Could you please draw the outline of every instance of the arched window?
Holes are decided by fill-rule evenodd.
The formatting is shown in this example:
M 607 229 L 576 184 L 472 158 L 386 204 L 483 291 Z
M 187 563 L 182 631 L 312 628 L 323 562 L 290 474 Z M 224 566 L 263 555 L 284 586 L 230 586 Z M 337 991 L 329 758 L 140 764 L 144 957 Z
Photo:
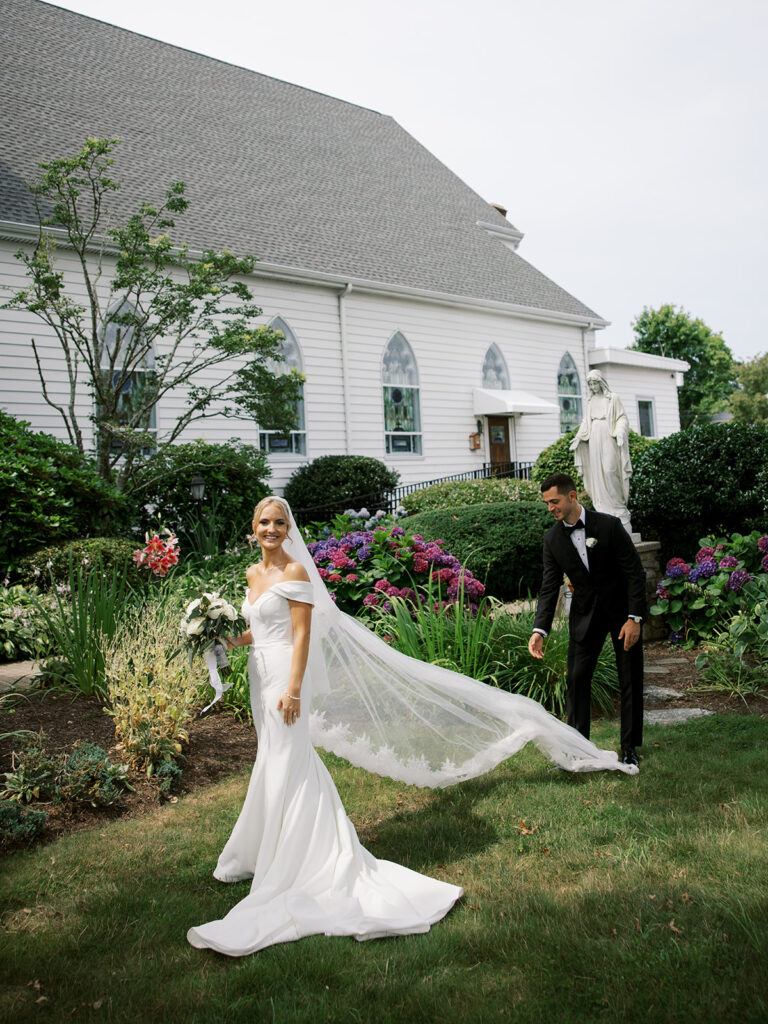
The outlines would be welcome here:
M 260 429 L 260 449 L 269 454 L 306 454 L 306 434 L 303 389 L 302 385 L 301 395 L 296 402 L 296 428 L 287 434 L 267 428 Z M 284 362 L 274 364 L 271 368 L 276 374 L 292 369 L 303 370 L 301 351 L 298 343 L 291 329 L 279 315 L 270 320 L 269 326 L 283 335 L 282 345 Z
M 566 353 L 561 360 L 558 372 L 558 398 L 560 409 L 560 432 L 563 434 L 578 427 L 582 419 L 582 402 L 580 378 L 576 365 L 570 354 Z
M 140 321 L 135 306 L 126 299 L 112 305 L 103 324 L 102 334 L 104 345 L 102 357 L 102 370 L 111 375 L 112 388 L 120 387 L 117 402 L 117 426 L 147 432 L 156 438 L 156 410 L 154 405 L 144 410 L 148 387 L 152 383 L 155 366 L 154 349 L 150 345 L 137 360 L 137 350 L 145 346 L 135 344 L 136 323 Z M 112 442 L 112 450 L 120 451 L 123 447 L 118 436 Z M 126 361 L 134 366 L 129 372 L 125 372 Z M 153 449 L 147 447 L 142 453 L 147 454 Z
M 500 390 L 510 390 L 510 381 L 507 366 L 503 356 L 496 344 L 492 344 L 488 349 L 485 356 L 482 373 L 482 388 Z
M 416 361 L 410 345 L 400 332 L 396 332 L 387 345 L 383 356 L 382 375 L 385 432 L 385 449 L 387 454 L 422 454 L 422 440 L 420 414 L 418 372 Z

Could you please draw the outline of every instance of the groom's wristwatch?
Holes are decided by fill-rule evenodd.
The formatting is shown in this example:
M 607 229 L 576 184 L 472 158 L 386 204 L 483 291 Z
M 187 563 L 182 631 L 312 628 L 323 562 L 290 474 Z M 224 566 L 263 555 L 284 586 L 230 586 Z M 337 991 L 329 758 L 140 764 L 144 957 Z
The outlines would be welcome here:
M 630 614 L 629 613 L 628 618 L 629 619 L 633 621 L 637 624 L 641 624 L 643 620 L 641 616 Z

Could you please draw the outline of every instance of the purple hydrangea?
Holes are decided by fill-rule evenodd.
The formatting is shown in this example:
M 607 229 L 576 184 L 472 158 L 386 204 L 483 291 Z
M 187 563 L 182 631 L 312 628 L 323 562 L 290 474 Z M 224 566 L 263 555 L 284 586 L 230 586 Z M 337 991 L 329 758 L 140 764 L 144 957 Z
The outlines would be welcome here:
M 768 555 L 768 534 L 758 539 L 757 543 L 758 549 L 762 555 L 763 554 Z
M 695 557 L 696 563 L 700 563 L 713 557 L 715 551 L 714 547 L 709 546 L 705 546 L 700 548 Z
M 684 560 L 678 557 L 672 559 L 667 563 L 666 570 L 666 575 L 671 579 L 679 579 L 688 574 L 690 567 Z
M 699 566 L 693 566 L 688 573 L 687 582 L 693 584 L 698 584 L 699 579 L 702 575 Z
M 697 567 L 699 579 L 707 579 L 714 575 L 717 571 L 718 567 L 716 560 L 712 557 L 709 557 L 702 560 Z
M 761 559 L 761 566 L 764 572 L 768 573 L 768 553 Z
M 738 559 L 730 555 L 726 555 L 721 559 L 720 564 L 720 568 L 725 569 L 732 568 L 736 568 L 738 565 Z
M 752 579 L 751 575 L 744 570 L 738 569 L 731 573 L 728 583 L 728 588 L 733 591 L 739 591 L 745 583 Z
M 677 644 L 683 642 L 685 638 L 684 630 L 674 630 L 670 632 L 669 639 L 670 644 Z

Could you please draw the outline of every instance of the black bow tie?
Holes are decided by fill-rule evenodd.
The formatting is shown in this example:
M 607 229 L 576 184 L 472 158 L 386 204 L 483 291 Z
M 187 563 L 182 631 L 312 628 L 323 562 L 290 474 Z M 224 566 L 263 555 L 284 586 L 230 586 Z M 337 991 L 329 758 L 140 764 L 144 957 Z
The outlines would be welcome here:
M 585 524 L 580 518 L 575 524 L 571 525 L 564 522 L 563 524 L 566 530 L 570 532 L 581 529 L 585 529 Z

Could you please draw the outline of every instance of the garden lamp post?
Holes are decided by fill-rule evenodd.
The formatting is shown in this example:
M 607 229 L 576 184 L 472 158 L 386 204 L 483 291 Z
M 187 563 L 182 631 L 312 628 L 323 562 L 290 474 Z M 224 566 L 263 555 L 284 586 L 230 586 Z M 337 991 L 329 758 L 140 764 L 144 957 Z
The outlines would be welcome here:
M 193 499 L 196 502 L 198 511 L 198 518 L 200 517 L 201 507 L 205 492 L 205 480 L 200 474 L 196 474 L 192 479 L 190 485 L 190 492 Z

